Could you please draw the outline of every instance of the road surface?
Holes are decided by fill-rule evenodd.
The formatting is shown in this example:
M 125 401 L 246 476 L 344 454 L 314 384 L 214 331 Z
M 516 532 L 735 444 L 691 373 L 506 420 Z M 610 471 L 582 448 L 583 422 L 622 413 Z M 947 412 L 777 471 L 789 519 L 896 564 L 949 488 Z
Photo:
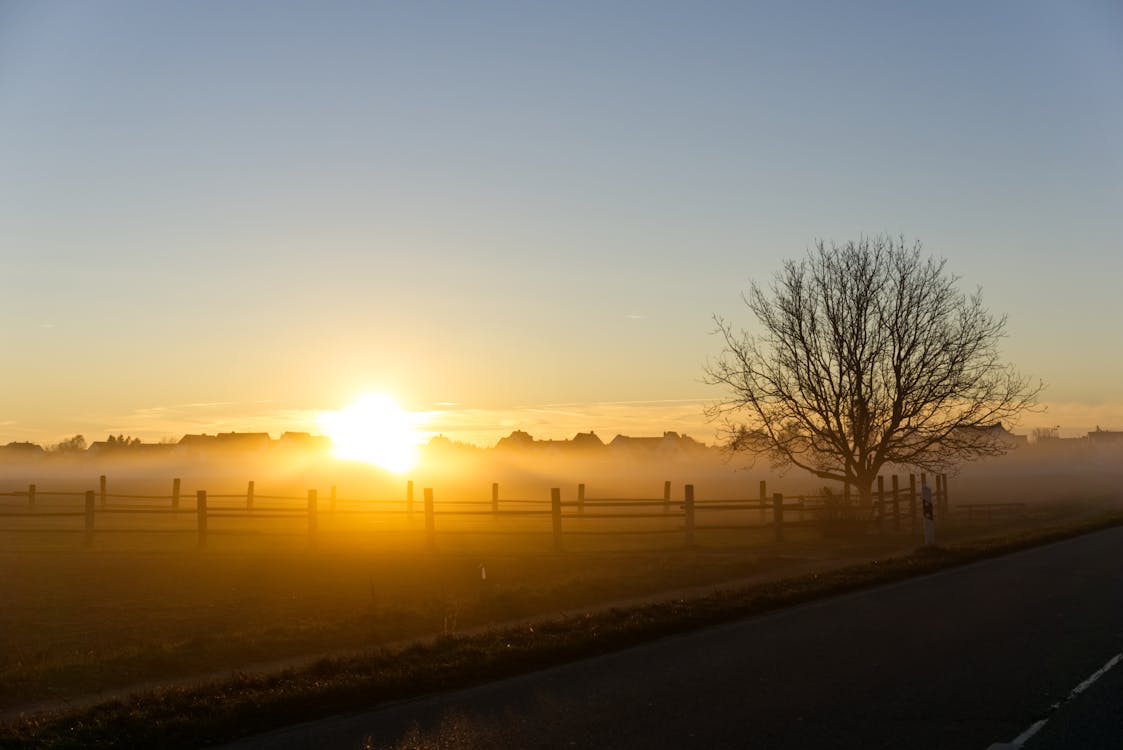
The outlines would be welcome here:
M 570 748 L 986 748 L 1123 748 L 1123 667 L 1113 658 L 1123 652 L 1123 530 L 1113 529 L 903 582 L 831 598 L 475 688 L 406 701 L 366 713 L 332 718 L 281 730 L 228 746 L 240 750 L 304 750 L 308 748 L 393 748 L 411 730 L 422 738 L 441 735 L 460 746 Z

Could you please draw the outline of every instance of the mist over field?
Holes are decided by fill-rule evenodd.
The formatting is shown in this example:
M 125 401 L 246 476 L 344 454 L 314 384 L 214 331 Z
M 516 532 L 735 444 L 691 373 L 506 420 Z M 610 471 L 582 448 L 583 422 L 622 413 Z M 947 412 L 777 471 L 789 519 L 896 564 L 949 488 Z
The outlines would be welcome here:
M 217 494 L 244 493 L 250 480 L 261 494 L 301 494 L 313 488 L 324 498 L 333 485 L 341 497 L 387 500 L 404 500 L 408 480 L 418 491 L 432 487 L 436 500 L 482 500 L 490 498 L 492 483 L 499 483 L 502 497 L 549 500 L 550 488 L 560 487 L 564 499 L 572 499 L 579 483 L 585 484 L 588 497 L 661 498 L 665 481 L 671 481 L 675 499 L 681 499 L 683 485 L 692 484 L 699 499 L 757 499 L 761 480 L 767 482 L 768 494 L 811 495 L 826 487 L 841 493 L 840 486 L 795 468 L 774 468 L 766 457 L 728 451 L 669 433 L 673 438 L 640 438 L 641 447 L 586 447 L 566 441 L 543 441 L 525 446 L 483 448 L 437 439 L 422 450 L 419 466 L 397 474 L 366 463 L 333 458 L 329 451 L 281 447 L 250 452 L 216 451 L 204 455 L 186 450 L 139 451 L 121 450 L 102 453 L 38 453 L 28 456 L 0 450 L 0 491 L 18 491 L 37 483 L 40 492 L 99 490 L 99 476 L 106 475 L 112 492 L 132 494 L 169 494 L 173 478 L 181 478 L 183 493 L 201 489 Z M 1020 442 L 1004 455 L 953 466 L 948 472 L 952 503 L 1021 501 L 1042 503 L 1081 499 L 1109 500 L 1123 498 L 1123 441 L 1111 438 L 1121 433 L 1105 432 L 1091 437 Z M 907 477 L 918 469 L 888 466 L 882 475 Z

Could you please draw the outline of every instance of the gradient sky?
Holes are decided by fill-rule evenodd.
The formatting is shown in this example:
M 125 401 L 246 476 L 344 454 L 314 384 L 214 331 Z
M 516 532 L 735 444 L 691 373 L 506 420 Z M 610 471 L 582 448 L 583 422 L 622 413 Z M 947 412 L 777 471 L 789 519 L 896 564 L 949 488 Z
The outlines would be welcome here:
M 1025 372 L 1046 381 L 1049 410 L 1022 425 L 1060 425 L 1066 434 L 1123 424 L 1123 6 L 1116 2 L 765 3 L 103 2 L 0 2 L 0 342 L 5 356 L 0 391 L 0 442 L 125 432 L 152 440 L 193 431 L 308 428 L 318 410 L 338 408 L 368 390 L 387 391 L 409 409 L 436 412 L 433 429 L 484 444 L 519 426 L 540 437 L 681 429 L 710 442 L 700 405 L 720 395 L 702 383 L 702 366 L 719 351 L 711 315 L 751 323 L 738 295 L 752 279 L 765 280 L 819 237 L 840 241 L 885 232 L 920 240 L 1010 322 L 1003 352 Z

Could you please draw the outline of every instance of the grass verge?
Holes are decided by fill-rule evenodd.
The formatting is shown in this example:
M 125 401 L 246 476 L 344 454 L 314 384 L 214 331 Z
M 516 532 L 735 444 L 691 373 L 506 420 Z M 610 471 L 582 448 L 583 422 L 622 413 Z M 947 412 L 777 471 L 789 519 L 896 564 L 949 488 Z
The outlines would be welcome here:
M 832 595 L 912 577 L 1123 524 L 1123 514 L 1114 514 L 1076 524 L 974 541 L 841 567 L 834 570 L 737 588 L 720 589 L 696 597 L 540 620 L 524 626 L 459 636 L 443 636 L 427 642 L 360 656 L 325 658 L 309 666 L 267 675 L 242 675 L 187 687 L 159 689 L 73 711 L 27 716 L 0 726 L 0 743 L 6 748 L 162 747 L 189 748 L 228 741 L 286 725 L 375 706 L 380 703 L 505 677 L 634 645 L 652 639 L 765 612 Z

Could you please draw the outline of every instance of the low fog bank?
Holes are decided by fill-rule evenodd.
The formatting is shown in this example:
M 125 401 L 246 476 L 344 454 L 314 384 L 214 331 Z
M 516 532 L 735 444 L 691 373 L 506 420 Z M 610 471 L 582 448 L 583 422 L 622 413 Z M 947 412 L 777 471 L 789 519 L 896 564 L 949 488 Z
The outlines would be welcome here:
M 400 475 L 364 463 L 334 459 L 327 451 L 192 454 L 170 451 L 155 453 L 42 453 L 31 455 L 0 454 L 0 492 L 24 491 L 33 483 L 40 493 L 99 490 L 99 476 L 107 476 L 108 493 L 170 495 L 173 478 L 179 478 L 185 498 L 200 488 L 215 494 L 243 494 L 252 480 L 258 495 L 302 495 L 315 488 L 324 498 L 333 486 L 341 498 L 389 500 L 405 498 L 406 483 L 412 480 L 418 499 L 423 488 L 433 488 L 436 499 L 490 499 L 492 483 L 499 483 L 502 498 L 548 500 L 551 487 L 560 487 L 564 501 L 576 498 L 578 484 L 585 484 L 587 498 L 662 498 L 665 481 L 672 483 L 672 498 L 682 499 L 684 484 L 693 484 L 698 499 L 756 499 L 763 480 L 768 494 L 800 495 L 817 493 L 827 486 L 837 493 L 839 486 L 798 469 L 777 470 L 766 459 L 695 444 L 680 449 L 590 450 L 538 448 L 480 448 L 443 443 L 425 447 L 420 465 Z M 978 502 L 1100 500 L 1123 501 L 1123 447 L 1105 451 L 1031 444 L 1014 448 L 1005 455 L 948 468 L 951 503 Z M 907 487 L 910 467 L 888 467 L 883 472 L 888 490 L 894 472 Z

